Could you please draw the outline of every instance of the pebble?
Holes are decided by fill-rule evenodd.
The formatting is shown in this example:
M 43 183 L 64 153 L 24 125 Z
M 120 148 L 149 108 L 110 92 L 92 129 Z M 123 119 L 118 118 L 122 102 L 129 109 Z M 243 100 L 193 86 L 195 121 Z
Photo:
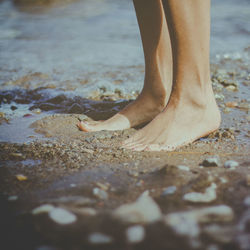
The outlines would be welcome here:
M 205 167 L 217 167 L 219 165 L 219 161 L 218 158 L 214 157 L 210 157 L 212 158 L 206 158 L 200 165 L 204 166 Z
M 183 235 L 191 237 L 198 237 L 201 232 L 201 230 L 199 224 L 202 223 L 215 222 L 219 222 L 232 221 L 234 216 L 233 210 L 229 207 L 225 205 L 220 205 L 216 206 L 208 207 L 182 212 L 171 213 L 165 216 L 164 221 L 167 225 L 173 228 L 175 232 L 181 235 Z
M 45 204 L 43 205 L 42 205 L 32 210 L 32 214 L 35 215 L 42 213 L 47 213 L 54 209 L 55 207 L 53 205 L 49 204 Z
M 205 193 L 201 193 L 195 192 L 188 193 L 183 196 L 183 199 L 187 201 L 192 202 L 198 203 L 199 202 L 203 203 L 207 203 L 215 200 L 217 196 L 216 193 L 217 184 L 213 183 L 207 188 L 206 187 Z
M 162 196 L 170 195 L 175 193 L 177 189 L 176 186 L 170 186 L 166 188 L 165 187 L 162 193 Z
M 237 107 L 238 103 L 236 102 L 228 102 L 224 104 L 227 106 L 225 107 L 233 108 Z
M 203 230 L 203 234 L 204 233 L 214 240 L 218 242 L 224 243 L 230 243 L 233 239 L 233 231 L 232 227 L 225 226 L 223 227 L 216 224 L 206 226 Z
M 8 199 L 8 201 L 16 201 L 18 198 L 18 196 L 14 195 L 13 196 L 9 196 Z
M 74 223 L 77 219 L 77 218 L 74 214 L 70 212 L 65 209 L 61 208 L 55 208 L 49 211 L 49 217 L 55 222 L 59 224 L 64 225 Z
M 162 215 L 161 211 L 159 207 L 155 201 L 148 195 L 144 193 L 133 203 L 123 205 L 117 208 L 113 213 L 114 217 L 115 217 L 125 222 L 130 223 L 152 223 L 157 221 L 161 219 Z
M 229 160 L 225 162 L 224 165 L 225 168 L 229 168 L 229 169 L 233 170 L 240 165 L 239 164 L 239 163 L 235 161 L 231 160 Z
M 250 196 L 247 196 L 244 200 L 244 204 L 245 206 L 249 206 L 250 208 Z
M 110 183 L 105 183 L 105 184 L 100 182 L 96 182 L 96 185 L 101 189 L 105 191 L 107 191 L 108 190 L 110 185 L 108 184 Z
M 90 154 L 94 154 L 94 150 L 88 149 L 89 148 L 84 148 L 83 147 L 82 152 Z
M 39 114 L 42 112 L 41 109 L 37 108 L 37 109 L 32 110 L 32 113 Z
M 223 101 L 225 97 L 224 95 L 216 93 L 215 96 L 216 99 Z
M 221 182 L 222 183 L 224 184 L 229 182 L 228 181 L 226 178 L 222 177 L 219 178 Z
M 180 170 L 186 171 L 190 171 L 190 168 L 188 166 L 182 165 L 180 165 L 176 167 Z
M 113 241 L 112 237 L 109 236 L 101 233 L 95 232 L 97 233 L 91 233 L 93 234 L 89 235 L 88 240 L 90 243 L 95 244 L 107 244 L 112 242 Z
M 22 181 L 26 181 L 28 178 L 25 176 L 21 174 L 17 174 L 19 175 L 16 175 L 17 180 Z
M 95 209 L 91 208 L 83 207 L 85 208 L 82 208 L 78 209 L 79 212 L 84 215 L 90 216 L 94 216 L 98 213 L 97 212 Z
M 107 200 L 108 198 L 108 193 L 105 191 L 99 188 L 94 188 L 93 190 L 93 194 L 98 198 L 102 200 Z
M 237 91 L 237 87 L 233 86 L 234 85 L 230 85 L 226 87 L 227 90 L 232 91 Z
M 23 157 L 23 154 L 21 153 L 11 153 L 10 155 L 14 157 Z
M 129 227 L 126 231 L 126 235 L 127 239 L 128 242 L 133 244 L 134 243 L 138 243 L 144 240 L 145 236 L 145 230 L 143 226 L 139 225 L 137 225 Z

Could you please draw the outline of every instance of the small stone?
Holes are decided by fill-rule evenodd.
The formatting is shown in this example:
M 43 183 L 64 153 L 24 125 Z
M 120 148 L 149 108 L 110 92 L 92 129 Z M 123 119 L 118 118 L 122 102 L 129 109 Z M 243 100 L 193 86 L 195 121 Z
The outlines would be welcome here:
M 250 196 L 247 196 L 244 200 L 244 205 L 246 206 L 250 206 Z
M 64 225 L 74 223 L 77 219 L 77 218 L 74 214 L 70 212 L 65 209 L 61 208 L 55 208 L 49 211 L 49 217 L 55 222 L 59 224 Z
M 40 114 L 42 112 L 41 109 L 37 108 L 37 109 L 32 110 L 32 113 L 36 114 Z
M 184 165 L 181 165 L 177 166 L 178 169 L 184 171 L 190 171 L 190 168 L 187 166 Z
M 217 205 L 219 206 L 205 207 L 207 208 L 196 209 L 184 212 L 180 212 L 172 213 L 166 215 L 164 220 L 166 224 L 174 229 L 177 233 L 181 235 L 185 235 L 191 237 L 198 237 L 201 232 L 201 230 L 199 224 L 202 223 L 215 222 L 219 222 L 232 221 L 234 216 L 233 211 L 231 208 L 225 205 Z
M 234 85 L 230 85 L 226 87 L 227 90 L 232 91 L 237 91 L 237 87 L 233 86 Z
M 21 153 L 11 153 L 10 155 L 14 157 L 23 157 L 23 154 Z
M 81 208 L 77 210 L 81 213 L 81 214 L 89 216 L 93 216 L 97 215 L 97 211 L 95 209 L 91 208 L 83 207 L 85 208 Z
M 13 110 L 13 111 L 17 109 L 17 107 L 13 105 L 11 106 L 11 110 Z
M 130 223 L 151 223 L 160 220 L 162 216 L 162 214 L 159 207 L 155 201 L 148 195 L 146 194 L 142 194 L 134 203 L 126 204 L 121 206 L 116 209 L 115 210 L 113 214 L 115 217 L 120 219 L 125 222 Z
M 82 152 L 90 154 L 93 154 L 94 152 L 95 151 L 90 149 L 84 148 L 83 147 Z
M 13 196 L 9 196 L 8 199 L 8 201 L 16 201 L 18 198 L 18 196 L 14 195 Z
M 108 198 L 108 193 L 105 191 L 99 188 L 94 188 L 93 190 L 93 194 L 98 198 L 102 200 L 107 200 Z
M 223 177 L 218 178 L 220 179 L 221 183 L 225 184 L 226 183 L 229 181 Z
M 206 158 L 200 165 L 204 166 L 205 167 L 217 167 L 219 164 L 218 158 L 214 157 L 210 157 L 212 158 Z
M 190 202 L 199 203 L 197 202 L 203 203 L 207 203 L 215 200 L 217 196 L 216 193 L 217 184 L 213 183 L 207 188 L 206 187 L 205 193 L 201 193 L 195 192 L 188 193 L 183 196 L 183 199 Z
M 225 243 L 230 243 L 233 239 L 233 229 L 230 227 L 222 227 L 218 225 L 214 224 L 206 226 L 203 230 L 203 234 L 204 233 L 214 240 L 218 242 Z
M 88 240 L 90 243 L 95 244 L 107 244 L 112 242 L 113 241 L 112 237 L 111 237 L 107 235 L 101 234 L 103 233 L 91 233 L 93 234 L 89 235 Z
M 225 168 L 234 169 L 239 166 L 239 163 L 235 161 L 231 160 L 229 160 L 225 162 L 224 165 Z
M 97 181 L 96 185 L 103 190 L 106 191 L 109 189 L 109 184 L 105 183 L 106 184 L 98 182 Z
M 16 174 L 16 178 L 20 181 L 26 181 L 28 178 L 25 176 L 21 174 L 18 174 L 17 176 Z
M 175 193 L 177 189 L 176 186 L 170 186 L 166 188 L 165 187 L 162 193 L 162 196 L 170 195 Z
M 216 93 L 215 96 L 216 99 L 219 100 L 223 101 L 225 97 L 224 96 L 224 95 Z
M 54 209 L 54 206 L 49 204 L 46 204 L 42 205 L 32 210 L 32 214 L 35 215 L 42 213 L 47 213 Z
M 238 103 L 236 102 L 228 102 L 224 104 L 227 106 L 225 107 L 233 108 L 237 107 Z
M 138 243 L 144 240 L 145 236 L 145 230 L 143 226 L 139 225 L 134 225 L 136 226 L 132 226 L 128 228 L 126 232 L 127 240 L 128 242 L 133 244 L 134 243 Z
M 247 110 L 246 111 L 250 109 L 250 104 L 245 102 L 241 102 L 243 103 L 239 103 L 237 107 L 238 108 L 243 110 Z
M 227 114 L 231 112 L 231 108 L 226 107 L 223 111 L 226 115 Z
M 130 170 L 128 171 L 128 175 L 129 175 L 133 177 L 138 177 L 139 175 L 140 174 L 136 171 Z

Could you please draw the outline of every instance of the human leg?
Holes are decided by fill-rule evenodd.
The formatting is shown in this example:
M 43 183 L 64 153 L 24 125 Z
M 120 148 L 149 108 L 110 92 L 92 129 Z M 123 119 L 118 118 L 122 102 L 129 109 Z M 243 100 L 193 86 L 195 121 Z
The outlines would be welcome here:
M 167 150 L 171 151 L 180 146 L 185 145 L 216 130 L 220 124 L 220 114 L 213 94 L 210 77 L 209 58 L 210 22 L 210 0 L 201 0 L 163 0 L 167 20 L 170 32 L 172 46 L 174 67 L 173 70 L 173 89 L 167 107 L 146 126 L 129 139 L 124 142 L 124 147 L 129 149 L 142 150 L 151 150 L 156 151 L 163 150 Z
M 113 130 L 121 130 L 136 126 L 150 121 L 164 109 L 168 101 L 172 86 L 172 66 L 171 45 L 164 10 L 161 0 L 134 0 L 134 4 L 142 40 L 145 59 L 145 77 L 143 90 L 136 100 L 127 106 L 117 114 L 105 121 L 92 123 L 81 122 L 77 125 L 81 130 L 86 131 Z

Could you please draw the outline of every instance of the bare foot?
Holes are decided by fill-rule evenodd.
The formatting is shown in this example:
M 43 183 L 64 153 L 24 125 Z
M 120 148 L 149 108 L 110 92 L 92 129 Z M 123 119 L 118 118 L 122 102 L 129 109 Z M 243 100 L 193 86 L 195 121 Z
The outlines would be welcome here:
M 127 149 L 132 149 L 138 151 L 160 151 L 162 150 L 171 151 L 177 148 L 188 144 L 200 138 L 205 136 L 219 128 L 221 119 L 219 110 L 216 103 L 211 86 L 210 84 L 208 91 L 204 94 L 195 99 L 185 96 L 179 98 L 174 93 L 171 97 L 168 105 L 154 120 L 123 143 L 123 147 Z
M 153 94 L 148 91 L 148 93 L 142 92 L 135 101 L 128 105 L 120 112 L 109 119 L 105 121 L 85 122 L 80 122 L 77 124 L 80 130 L 87 132 L 106 130 L 122 130 L 137 126 L 150 121 L 163 110 L 166 105 L 168 97 L 165 89 L 162 84 L 162 87 L 158 87 L 154 94 Z

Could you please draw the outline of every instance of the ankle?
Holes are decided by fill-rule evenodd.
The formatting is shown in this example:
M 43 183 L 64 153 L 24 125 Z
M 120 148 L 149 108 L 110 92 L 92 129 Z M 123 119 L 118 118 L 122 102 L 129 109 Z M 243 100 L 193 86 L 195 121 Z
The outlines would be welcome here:
M 176 87 L 173 91 L 173 93 L 171 99 L 173 99 L 173 103 L 177 106 L 182 105 L 189 106 L 193 106 L 191 107 L 203 110 L 210 106 L 211 105 L 216 104 L 210 80 L 209 81 L 203 84 L 203 83 L 192 84 L 191 83 L 189 87 L 181 88 Z

